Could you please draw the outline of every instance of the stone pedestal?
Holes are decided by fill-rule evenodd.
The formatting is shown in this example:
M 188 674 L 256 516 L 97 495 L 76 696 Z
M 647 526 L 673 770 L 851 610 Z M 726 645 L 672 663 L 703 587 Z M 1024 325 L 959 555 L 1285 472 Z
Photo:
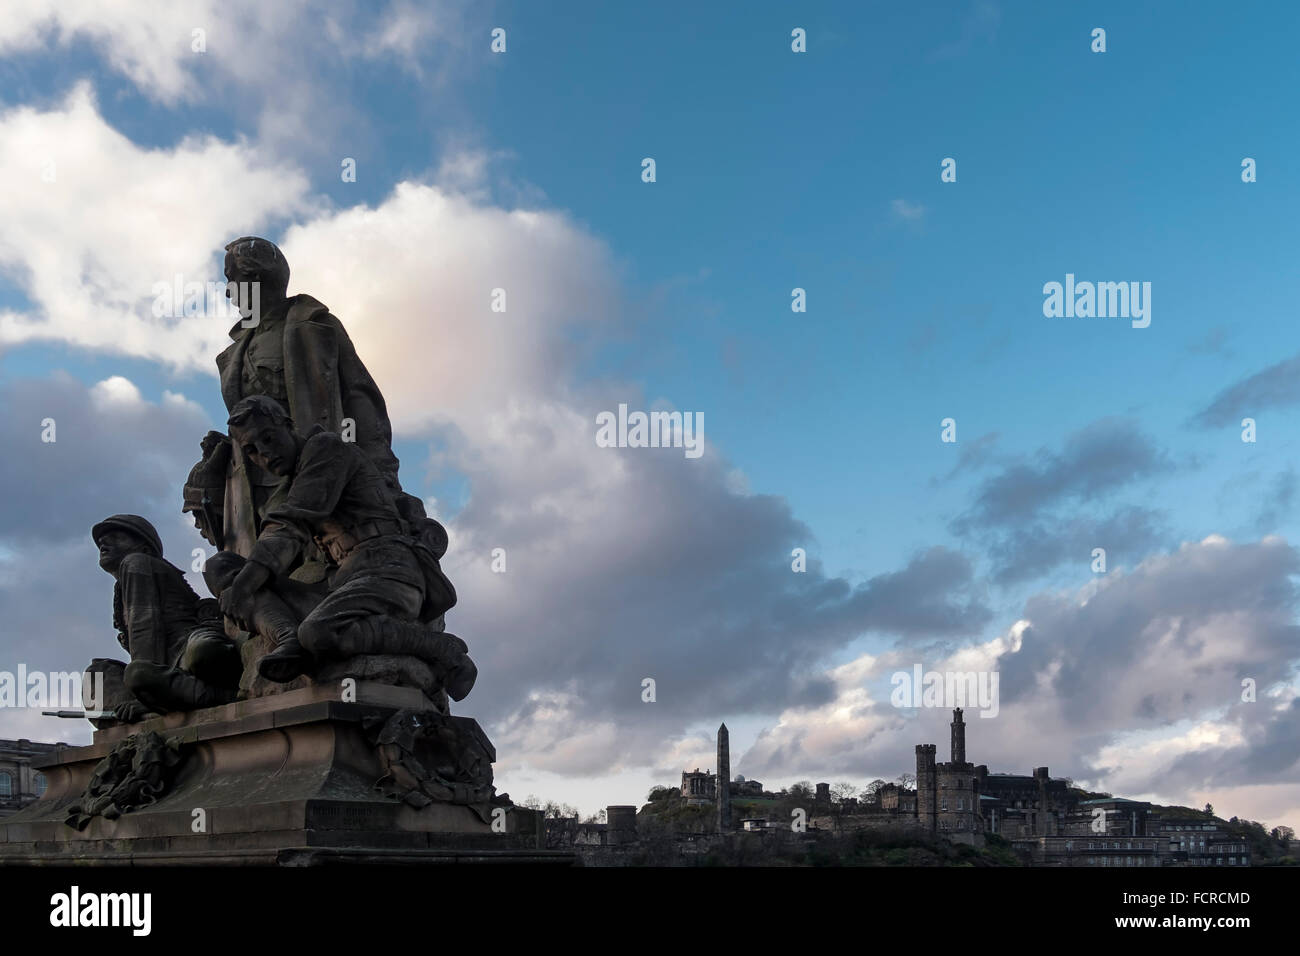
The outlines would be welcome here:
M 377 863 L 452 863 L 481 862 L 574 864 L 573 854 L 544 850 L 541 813 L 523 808 L 471 806 L 436 801 L 419 807 L 384 793 L 385 764 L 365 727 L 403 710 L 433 710 L 419 690 L 360 681 L 346 703 L 341 684 L 317 684 L 282 694 L 96 731 L 91 746 L 63 749 L 37 765 L 47 778 L 44 798 L 0 822 L 0 864 L 93 865 L 203 864 L 300 866 L 344 862 Z M 181 739 L 186 755 L 165 793 L 153 803 L 110 820 L 96 815 L 82 831 L 66 823 L 71 808 L 80 802 L 96 766 L 124 737 L 150 731 Z M 461 733 L 482 735 L 472 718 L 448 717 Z

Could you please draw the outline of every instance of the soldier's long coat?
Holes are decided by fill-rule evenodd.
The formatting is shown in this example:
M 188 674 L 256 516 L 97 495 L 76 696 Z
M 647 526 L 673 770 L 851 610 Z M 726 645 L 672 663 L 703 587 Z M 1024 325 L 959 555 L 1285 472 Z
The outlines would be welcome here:
M 359 357 L 342 323 L 321 302 L 306 294 L 291 296 L 283 327 L 283 374 L 289 409 L 296 432 L 307 433 L 315 424 L 338 434 L 344 417 L 355 421 L 355 443 L 396 487 L 398 462 L 391 449 L 391 427 L 382 393 Z M 258 508 L 264 508 L 269 491 L 278 481 L 244 460 L 241 448 L 234 446 L 224 512 L 226 548 L 247 557 L 260 527 Z M 234 342 L 217 357 L 222 396 L 229 411 L 243 398 L 242 372 L 247 344 L 256 330 L 237 324 L 229 331 Z

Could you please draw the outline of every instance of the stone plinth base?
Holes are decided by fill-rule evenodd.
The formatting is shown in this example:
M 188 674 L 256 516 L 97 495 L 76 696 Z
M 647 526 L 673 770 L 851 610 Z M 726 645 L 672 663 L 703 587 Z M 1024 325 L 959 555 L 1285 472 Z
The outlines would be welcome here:
M 402 710 L 434 709 L 419 690 L 358 681 L 348 703 L 339 684 L 317 684 L 282 694 L 97 731 L 90 746 L 60 750 L 38 767 L 47 777 L 47 791 L 41 800 L 0 822 L 0 865 L 313 865 L 339 863 L 575 863 L 573 854 L 543 850 L 541 813 L 513 806 L 476 807 L 436 801 L 419 807 L 387 795 L 377 786 L 386 768 L 362 721 L 372 724 Z M 181 739 L 186 755 L 165 793 L 155 802 L 110 819 L 95 815 L 82 831 L 67 824 L 70 809 L 80 803 L 97 764 L 127 735 L 151 731 Z M 450 717 L 461 733 L 482 735 L 472 718 Z

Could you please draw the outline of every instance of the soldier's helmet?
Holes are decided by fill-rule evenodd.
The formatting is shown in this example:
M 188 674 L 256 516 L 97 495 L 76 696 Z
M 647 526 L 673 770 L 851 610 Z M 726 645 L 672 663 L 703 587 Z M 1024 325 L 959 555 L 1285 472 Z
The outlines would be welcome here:
M 209 432 L 202 444 L 205 457 L 192 468 L 183 487 L 183 513 L 201 511 L 205 495 L 213 507 L 220 510 L 224 497 L 227 465 L 230 457 L 231 445 L 226 437 L 215 432 Z
M 154 526 L 146 519 L 138 515 L 121 514 L 111 516 L 95 524 L 91 531 L 92 540 L 98 544 L 99 538 L 109 530 L 123 530 L 143 540 L 149 545 L 155 556 L 161 558 L 163 554 L 162 542 Z

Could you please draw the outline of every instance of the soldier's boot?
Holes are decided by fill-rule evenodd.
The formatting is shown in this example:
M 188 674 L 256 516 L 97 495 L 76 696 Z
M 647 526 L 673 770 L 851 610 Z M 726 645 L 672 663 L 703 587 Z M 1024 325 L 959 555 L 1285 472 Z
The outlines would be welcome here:
M 288 604 L 279 597 L 263 595 L 258 611 L 260 631 L 271 635 L 276 642 L 276 648 L 258 660 L 258 671 L 264 679 L 279 683 L 287 683 L 312 670 L 316 664 L 314 658 L 299 640 L 297 620 Z
M 295 635 L 282 640 L 273 651 L 261 658 L 258 663 L 258 671 L 264 679 L 279 683 L 287 683 L 308 672 L 314 664 L 314 660 Z
M 179 663 L 180 670 L 192 675 L 200 681 L 217 688 L 237 688 L 242 675 L 243 665 L 238 646 L 224 634 L 224 630 L 218 625 L 199 627 L 189 637 Z
M 126 684 L 138 700 L 158 713 L 189 711 L 231 703 L 238 693 L 232 689 L 215 687 L 176 667 L 168 667 L 147 661 L 135 661 L 127 666 L 124 677 Z

